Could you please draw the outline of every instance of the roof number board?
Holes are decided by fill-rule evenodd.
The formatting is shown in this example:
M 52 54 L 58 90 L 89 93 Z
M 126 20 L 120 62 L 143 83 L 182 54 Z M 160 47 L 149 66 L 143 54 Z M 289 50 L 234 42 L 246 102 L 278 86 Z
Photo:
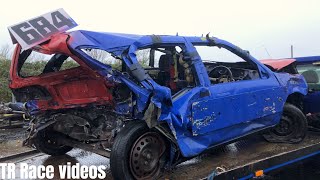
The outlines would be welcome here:
M 22 47 L 23 50 L 28 49 L 49 39 L 53 35 L 59 33 L 64 32 L 78 25 L 62 8 L 55 11 L 50 12 L 37 17 L 8 27 L 9 32 L 13 43 L 19 43 Z

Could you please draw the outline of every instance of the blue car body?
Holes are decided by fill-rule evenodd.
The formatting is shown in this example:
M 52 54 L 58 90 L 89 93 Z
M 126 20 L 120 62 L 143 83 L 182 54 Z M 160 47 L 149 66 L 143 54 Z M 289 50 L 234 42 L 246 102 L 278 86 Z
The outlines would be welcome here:
M 70 51 L 79 56 L 91 68 L 110 82 L 119 82 L 126 85 L 134 95 L 135 105 L 119 103 L 115 105 L 115 111 L 119 116 L 131 111 L 131 120 L 145 120 L 151 128 L 160 123 L 166 123 L 170 129 L 181 152 L 184 157 L 192 157 L 211 147 L 232 141 L 240 137 L 277 125 L 280 119 L 284 105 L 290 95 L 294 94 L 307 95 L 307 84 L 302 76 L 274 72 L 242 49 L 224 40 L 214 37 L 198 37 L 155 35 L 138 35 L 96 32 L 79 30 L 68 33 L 69 38 L 67 42 Z M 181 47 L 184 54 L 186 56 L 193 72 L 195 83 L 194 87 L 186 87 L 174 94 L 169 87 L 158 84 L 147 72 L 138 61 L 136 51 L 141 48 L 176 46 Z M 258 79 L 237 81 L 225 83 L 212 84 L 205 65 L 195 46 L 215 46 L 223 48 L 240 57 L 257 68 Z M 122 73 L 112 70 L 111 66 L 102 63 L 90 57 L 83 52 L 83 48 L 91 48 L 105 50 L 121 60 L 130 71 L 130 78 Z M 30 111 L 38 111 L 37 103 L 30 101 L 27 105 Z
M 320 111 L 320 106 L 318 105 L 320 101 L 320 89 L 316 87 L 319 85 L 319 78 L 316 78 L 318 82 L 314 82 L 308 83 L 310 87 L 310 89 L 309 93 L 305 96 L 304 103 L 304 113 L 306 114 L 310 113 L 312 114 L 319 113 Z M 320 78 L 320 69 L 319 64 L 320 60 L 320 56 L 309 56 L 307 57 L 299 57 L 293 58 L 296 60 L 297 68 L 298 72 L 301 74 L 306 71 L 312 71 L 317 72 L 313 74 Z M 307 76 L 306 79 L 308 78 Z

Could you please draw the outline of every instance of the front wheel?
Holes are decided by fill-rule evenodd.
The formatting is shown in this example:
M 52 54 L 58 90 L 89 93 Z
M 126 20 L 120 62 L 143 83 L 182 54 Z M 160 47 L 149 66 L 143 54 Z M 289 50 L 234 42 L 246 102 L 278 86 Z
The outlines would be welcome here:
M 267 141 L 272 142 L 296 143 L 297 143 L 303 140 L 306 134 L 307 130 L 307 121 L 305 116 L 300 109 L 295 106 L 291 104 L 286 103 L 284 106 L 282 116 L 279 123 L 274 127 L 270 129 L 267 133 L 263 134 L 264 137 Z
M 116 137 L 112 148 L 110 160 L 111 170 L 114 179 L 153 179 L 159 174 L 160 170 L 164 164 L 162 160 L 167 157 L 165 156 L 166 149 L 166 144 L 164 138 L 158 132 L 150 130 L 147 126 L 144 121 L 132 121 L 125 125 L 125 127 L 118 133 Z

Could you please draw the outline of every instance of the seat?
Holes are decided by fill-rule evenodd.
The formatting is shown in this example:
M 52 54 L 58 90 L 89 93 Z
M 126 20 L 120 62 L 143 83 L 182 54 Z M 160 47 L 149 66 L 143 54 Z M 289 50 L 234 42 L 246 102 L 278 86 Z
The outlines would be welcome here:
M 173 94 L 184 88 L 188 86 L 188 83 L 185 79 L 185 68 L 180 64 L 177 62 L 173 62 L 175 61 L 173 55 L 169 54 L 164 54 L 166 55 L 161 55 L 159 59 L 159 67 L 160 71 L 158 74 L 157 83 L 163 86 L 166 86 L 170 88 Z M 175 69 L 175 63 L 177 63 L 177 69 Z
M 302 73 L 302 74 L 307 82 L 308 83 L 317 83 L 319 82 L 319 78 L 317 74 L 314 70 L 309 70 Z
M 308 70 L 302 73 L 302 74 L 304 77 L 307 83 L 308 83 L 309 89 L 316 90 L 320 90 L 319 77 L 316 71 L 312 70 Z
M 166 54 L 162 55 L 161 55 L 159 59 L 159 68 L 160 72 L 158 73 L 158 77 L 157 79 L 159 84 L 163 86 L 168 86 L 171 78 L 170 75 L 170 69 L 172 65 L 173 59 L 172 55 Z

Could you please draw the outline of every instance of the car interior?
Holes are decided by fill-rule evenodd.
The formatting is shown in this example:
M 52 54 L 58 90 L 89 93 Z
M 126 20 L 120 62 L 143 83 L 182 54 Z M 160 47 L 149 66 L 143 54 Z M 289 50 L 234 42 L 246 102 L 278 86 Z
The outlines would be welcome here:
M 310 91 L 320 91 L 320 71 L 319 67 L 311 64 L 312 65 L 298 65 L 297 67 L 298 71 L 305 79 L 308 84 L 309 90 Z

